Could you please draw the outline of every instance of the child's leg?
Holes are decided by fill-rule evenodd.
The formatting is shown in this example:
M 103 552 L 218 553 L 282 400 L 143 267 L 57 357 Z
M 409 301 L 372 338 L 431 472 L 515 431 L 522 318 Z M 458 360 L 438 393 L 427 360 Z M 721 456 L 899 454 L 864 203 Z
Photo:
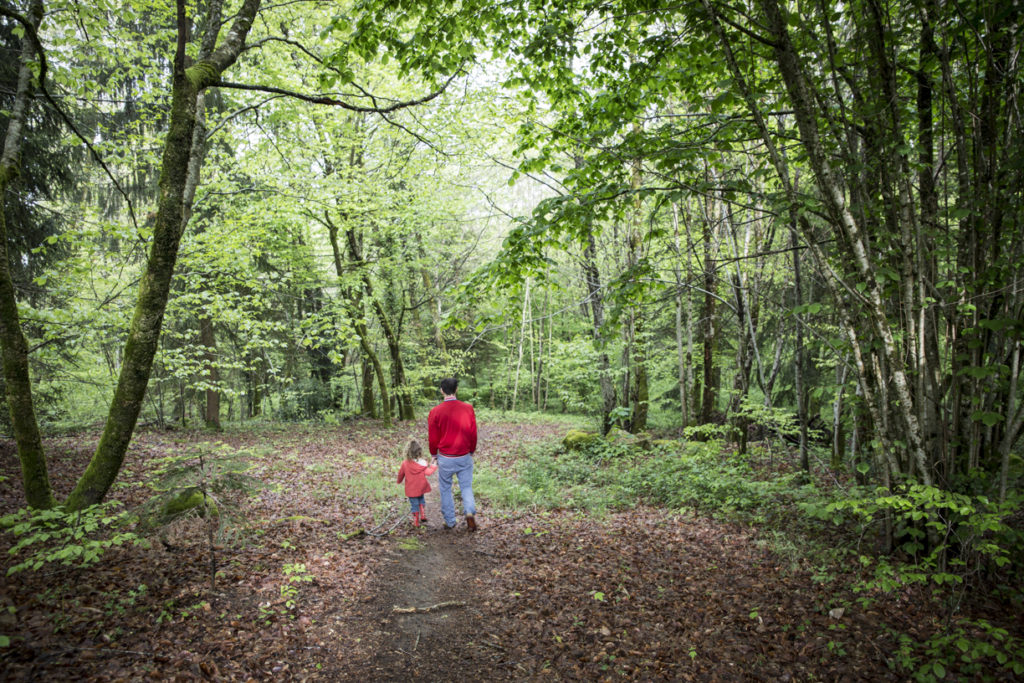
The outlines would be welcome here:
M 413 526 L 418 527 L 421 519 L 420 510 L 422 504 L 423 496 L 418 497 L 410 497 L 408 498 L 411 510 L 411 515 Z

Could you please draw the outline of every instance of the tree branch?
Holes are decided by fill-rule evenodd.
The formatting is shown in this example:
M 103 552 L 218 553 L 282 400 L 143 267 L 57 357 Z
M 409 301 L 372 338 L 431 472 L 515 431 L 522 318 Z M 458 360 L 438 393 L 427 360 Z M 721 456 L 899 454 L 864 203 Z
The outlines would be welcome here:
M 429 102 L 441 95 L 460 72 L 456 71 L 439 89 L 418 99 L 395 103 L 386 107 L 367 107 L 355 105 L 326 94 L 311 95 L 288 90 L 272 86 L 243 84 L 228 82 L 222 80 L 216 81 L 212 85 L 225 88 L 269 93 L 285 96 L 309 103 L 336 106 L 351 111 L 361 113 L 373 113 L 385 115 L 399 110 Z

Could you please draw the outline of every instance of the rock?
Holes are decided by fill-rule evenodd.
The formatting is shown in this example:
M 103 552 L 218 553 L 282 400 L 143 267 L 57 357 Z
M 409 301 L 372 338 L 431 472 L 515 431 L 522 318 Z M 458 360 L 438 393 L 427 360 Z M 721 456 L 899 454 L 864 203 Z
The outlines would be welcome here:
M 197 516 L 205 517 L 207 512 L 215 518 L 218 514 L 217 504 L 207 496 L 205 508 L 203 492 L 198 487 L 189 487 L 184 489 L 164 503 L 161 507 L 158 515 L 160 524 L 164 524 L 194 512 Z
M 579 430 L 573 429 L 568 431 L 562 442 L 564 448 L 568 451 L 581 449 L 600 439 L 599 435 Z

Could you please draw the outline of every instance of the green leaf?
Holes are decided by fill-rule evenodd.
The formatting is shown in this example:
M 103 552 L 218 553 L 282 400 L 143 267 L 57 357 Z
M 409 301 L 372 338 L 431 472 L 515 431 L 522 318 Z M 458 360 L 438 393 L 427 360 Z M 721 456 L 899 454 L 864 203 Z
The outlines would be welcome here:
M 991 427 L 1004 420 L 1004 416 L 998 413 L 987 411 L 975 411 L 971 416 L 971 420 L 981 422 L 987 427 Z

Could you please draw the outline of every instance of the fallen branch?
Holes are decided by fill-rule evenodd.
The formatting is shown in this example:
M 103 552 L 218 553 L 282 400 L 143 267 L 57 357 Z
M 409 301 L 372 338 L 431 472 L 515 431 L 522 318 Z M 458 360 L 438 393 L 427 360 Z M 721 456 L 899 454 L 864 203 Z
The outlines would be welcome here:
M 394 606 L 391 612 L 404 614 L 411 613 L 425 613 L 437 610 L 449 608 L 462 607 L 466 606 L 465 602 L 459 601 L 448 601 L 425 607 L 402 607 Z
M 363 536 L 383 537 L 389 534 L 406 518 L 400 509 L 397 513 L 393 511 L 391 517 L 386 517 L 384 521 L 373 528 L 367 529 L 364 528 L 347 534 L 342 534 L 339 538 L 342 542 Z M 386 531 L 380 532 L 379 530 L 390 523 L 391 525 Z
M 371 530 L 367 530 L 366 533 L 372 536 L 381 537 L 386 536 L 396 529 L 405 519 L 405 515 L 400 511 L 396 515 L 392 524 L 385 532 L 377 532 L 375 531 L 388 522 L 385 522 Z

